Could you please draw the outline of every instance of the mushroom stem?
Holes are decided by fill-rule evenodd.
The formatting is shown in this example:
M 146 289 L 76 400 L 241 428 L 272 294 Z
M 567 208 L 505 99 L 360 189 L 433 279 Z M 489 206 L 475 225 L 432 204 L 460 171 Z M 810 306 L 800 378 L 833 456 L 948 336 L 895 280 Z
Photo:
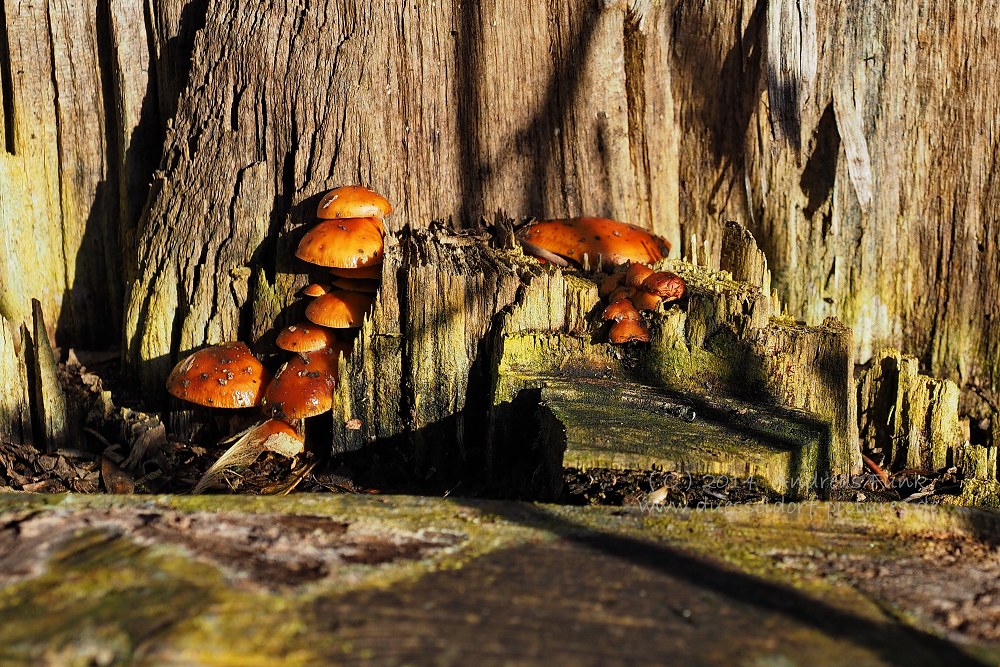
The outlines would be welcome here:
M 566 267 L 570 266 L 569 262 L 564 258 L 541 247 L 521 239 L 519 239 L 521 245 L 524 252 L 529 255 L 546 260 L 560 267 Z

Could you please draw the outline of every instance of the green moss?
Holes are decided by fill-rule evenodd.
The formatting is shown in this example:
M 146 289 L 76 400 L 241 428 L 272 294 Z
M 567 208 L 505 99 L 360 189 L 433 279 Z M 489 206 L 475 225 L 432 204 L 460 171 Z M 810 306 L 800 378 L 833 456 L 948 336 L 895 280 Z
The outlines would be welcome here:
M 972 479 L 965 479 L 962 483 L 962 490 L 960 495 L 951 499 L 954 504 L 969 507 L 975 507 L 993 510 L 1000 510 L 1000 483 L 992 480 Z
M 317 605 L 336 614 L 339 597 L 361 589 L 404 585 L 430 573 L 465 567 L 481 556 L 502 549 L 567 535 L 605 535 L 654 542 L 762 580 L 793 586 L 802 593 L 870 619 L 885 621 L 884 611 L 845 583 L 804 568 L 786 568 L 776 556 L 822 554 L 892 557 L 908 554 L 920 535 L 970 534 L 979 536 L 1000 534 L 1000 516 L 958 508 L 816 503 L 732 507 L 712 510 L 577 507 L 456 499 L 313 495 L 259 498 L 219 496 L 189 497 L 58 496 L 0 495 L 0 510 L 6 520 L 87 516 L 90 527 L 76 532 L 50 533 L 45 539 L 59 542 L 37 561 L 39 569 L 0 589 L 0 662 L 7 664 L 205 664 L 209 665 L 322 664 L 326 657 L 352 649 L 337 633 L 335 619 L 315 617 Z M 339 565 L 332 579 L 276 591 L 247 585 L 224 570 L 167 543 L 139 541 L 101 524 L 102 510 L 117 510 L 131 515 L 151 511 L 208 512 L 224 517 L 282 514 L 331 517 L 359 527 L 395 531 L 428 529 L 456 531 L 468 536 L 461 548 L 419 561 L 361 566 Z M 30 530 L 20 536 L 17 548 L 26 548 Z

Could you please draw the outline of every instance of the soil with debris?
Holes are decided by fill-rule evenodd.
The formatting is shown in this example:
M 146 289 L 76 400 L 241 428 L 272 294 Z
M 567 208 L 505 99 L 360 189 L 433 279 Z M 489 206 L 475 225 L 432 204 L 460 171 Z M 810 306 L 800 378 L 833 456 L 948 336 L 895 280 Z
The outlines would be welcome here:
M 188 493 L 222 453 L 223 446 L 194 443 L 215 443 L 240 430 L 253 418 L 243 414 L 204 423 L 188 443 L 171 436 L 156 414 L 142 412 L 140 399 L 131 394 L 120 376 L 119 355 L 114 352 L 79 352 L 69 349 L 66 361 L 59 364 L 60 379 L 67 397 L 71 418 L 83 425 L 73 441 L 61 449 L 47 453 L 30 446 L 0 442 L 0 491 L 104 493 Z M 390 456 L 361 452 L 327 462 L 309 452 L 294 462 L 265 451 L 253 464 L 228 470 L 218 491 L 245 494 L 280 494 L 294 490 L 303 492 L 373 493 L 389 491 L 448 495 L 457 488 L 417 479 L 404 463 Z M 753 478 L 739 479 L 718 475 L 693 475 L 675 472 L 565 469 L 560 503 L 627 506 L 672 506 L 698 508 L 779 501 L 783 498 Z M 911 470 L 888 475 L 876 468 L 857 478 L 848 488 L 837 491 L 834 500 L 937 502 L 943 494 L 958 493 L 962 483 L 953 470 L 938 472 Z M 505 497 L 510 492 L 457 482 L 463 495 Z

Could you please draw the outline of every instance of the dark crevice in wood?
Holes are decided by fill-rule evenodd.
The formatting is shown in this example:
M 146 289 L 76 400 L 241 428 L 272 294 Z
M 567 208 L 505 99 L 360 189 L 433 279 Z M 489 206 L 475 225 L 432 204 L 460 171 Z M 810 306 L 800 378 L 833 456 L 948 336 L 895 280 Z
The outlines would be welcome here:
M 0 1 L 0 100 L 2 100 L 4 127 L 4 147 L 6 152 L 12 155 L 16 154 L 14 121 L 14 98 L 12 74 L 12 64 L 11 55 L 7 33 L 7 25 L 5 3 Z
M 647 106 L 645 82 L 645 60 L 646 38 L 635 21 L 630 19 L 626 21 L 623 39 L 624 53 L 624 70 L 630 155 L 636 182 L 640 192 L 644 193 L 645 217 L 654 218 L 651 199 L 648 193 L 653 186 L 650 177 L 650 168 L 648 138 L 645 123 L 645 114 Z

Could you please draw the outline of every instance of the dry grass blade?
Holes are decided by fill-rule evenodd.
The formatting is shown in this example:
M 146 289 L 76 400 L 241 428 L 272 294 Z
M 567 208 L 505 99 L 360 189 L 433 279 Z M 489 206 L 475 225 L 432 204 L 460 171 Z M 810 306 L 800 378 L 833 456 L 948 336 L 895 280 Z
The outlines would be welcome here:
M 238 435 L 233 443 L 205 473 L 192 490 L 193 495 L 220 485 L 228 471 L 250 465 L 265 451 L 271 451 L 291 459 L 304 451 L 303 442 L 291 427 L 277 420 L 268 420 L 250 428 Z

